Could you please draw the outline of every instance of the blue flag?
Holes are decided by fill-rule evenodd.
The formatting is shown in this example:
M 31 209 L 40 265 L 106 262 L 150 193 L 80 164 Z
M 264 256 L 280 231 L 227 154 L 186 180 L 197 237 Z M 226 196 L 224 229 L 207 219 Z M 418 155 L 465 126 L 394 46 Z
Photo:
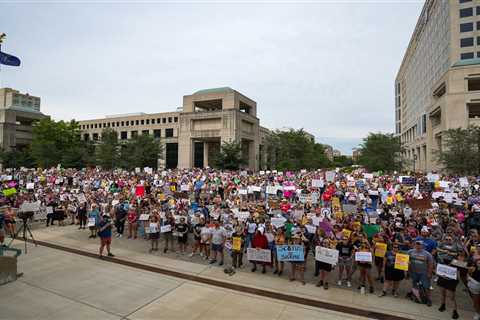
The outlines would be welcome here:
M 16 57 L 5 53 L 0 51 L 0 64 L 11 66 L 20 66 L 21 62 L 19 58 Z

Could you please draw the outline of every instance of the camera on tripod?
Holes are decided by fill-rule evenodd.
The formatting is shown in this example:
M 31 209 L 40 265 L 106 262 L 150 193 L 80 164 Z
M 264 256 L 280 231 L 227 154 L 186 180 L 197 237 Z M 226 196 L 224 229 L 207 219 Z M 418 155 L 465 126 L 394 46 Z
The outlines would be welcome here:
M 17 213 L 17 215 L 20 219 L 25 221 L 29 219 L 32 219 L 34 215 L 34 212 L 32 211 L 27 211 L 25 212 L 21 211 Z

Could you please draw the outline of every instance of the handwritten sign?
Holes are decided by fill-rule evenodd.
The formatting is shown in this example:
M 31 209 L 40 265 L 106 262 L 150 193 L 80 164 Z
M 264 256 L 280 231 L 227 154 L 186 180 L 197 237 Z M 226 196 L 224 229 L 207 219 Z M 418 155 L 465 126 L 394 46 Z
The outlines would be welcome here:
M 241 249 L 241 237 L 233 237 L 232 240 L 232 249 L 235 251 L 240 251 Z
M 372 261 L 372 253 L 370 252 L 356 252 L 355 255 L 355 261 L 360 262 L 366 262 L 371 263 Z
M 277 249 L 277 257 L 278 261 L 300 261 L 298 262 L 304 261 L 304 249 L 302 245 L 281 245 L 276 247 Z
M 385 255 L 387 250 L 387 244 L 385 243 L 376 243 L 375 248 L 375 256 L 378 257 L 382 257 L 382 259 Z
M 348 229 L 343 229 L 342 232 L 343 236 L 347 238 L 351 238 L 350 237 L 352 233 L 352 231 Z
M 394 268 L 399 270 L 408 271 L 409 263 L 409 258 L 410 258 L 408 254 L 405 254 L 397 253 L 395 257 L 395 263 Z
M 324 181 L 320 179 L 313 179 L 312 182 L 312 187 L 321 188 L 325 187 L 324 186 Z
M 271 218 L 271 223 L 274 227 L 279 228 L 284 226 L 286 221 L 286 219 L 282 217 L 278 217 L 280 218 Z
M 247 260 L 252 261 L 271 262 L 271 251 L 266 249 L 247 248 Z
M 315 258 L 318 262 L 319 261 L 333 265 L 337 265 L 339 256 L 339 251 L 337 250 L 327 248 L 319 246 L 316 246 L 315 251 Z
M 456 280 L 457 278 L 457 268 L 442 264 L 437 264 L 436 274 L 445 278 Z
M 96 221 L 95 217 L 90 217 L 92 218 L 88 218 L 87 227 L 94 227 L 96 225 Z
M 161 226 L 160 229 L 160 233 L 164 233 L 171 232 L 172 230 L 171 225 L 169 224 L 167 225 Z

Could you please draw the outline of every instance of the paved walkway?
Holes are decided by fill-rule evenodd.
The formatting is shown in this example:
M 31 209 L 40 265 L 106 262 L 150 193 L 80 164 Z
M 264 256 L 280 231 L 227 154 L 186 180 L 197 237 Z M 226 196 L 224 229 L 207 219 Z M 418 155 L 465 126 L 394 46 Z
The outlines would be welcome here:
M 306 271 L 308 284 L 304 286 L 297 282 L 290 283 L 285 276 L 279 278 L 271 274 L 250 273 L 249 268 L 241 270 L 231 277 L 223 273 L 223 268 L 209 265 L 198 257 L 179 256 L 174 253 L 148 253 L 149 242 L 140 239 L 132 240 L 123 238 L 113 240 L 113 251 L 119 259 L 133 261 L 147 265 L 167 269 L 233 284 L 241 285 L 350 307 L 413 319 L 450 319 L 450 310 L 444 314 L 437 311 L 438 301 L 434 301 L 434 306 L 430 308 L 424 305 L 419 305 L 402 298 L 385 297 L 380 299 L 375 295 L 360 295 L 356 290 L 335 286 L 332 282 L 329 290 L 315 287 L 315 279 L 311 279 L 312 269 Z M 94 297 L 106 299 L 101 309 L 116 315 L 131 317 L 127 311 L 118 312 L 110 307 L 115 305 L 112 300 L 116 300 L 120 308 L 134 308 L 129 302 L 123 303 L 123 299 L 131 294 L 133 295 L 132 303 L 141 298 L 143 291 L 147 297 L 145 304 L 154 298 L 163 301 L 158 290 L 162 287 L 156 279 L 165 279 L 166 284 L 170 281 L 177 283 L 180 279 L 141 271 L 136 271 L 104 261 L 64 253 L 60 251 L 39 247 L 35 248 L 30 244 L 28 254 L 20 257 L 20 265 L 26 276 L 12 285 L 35 285 L 35 282 L 29 282 L 29 276 L 39 277 L 39 289 L 58 290 L 64 288 L 67 297 L 89 297 L 89 291 Z M 262 304 L 245 302 L 245 314 L 235 312 L 236 303 L 224 300 L 225 293 L 220 294 L 220 298 L 209 299 L 209 292 L 224 292 L 225 290 L 186 281 L 188 285 L 198 289 L 199 294 L 209 302 L 195 304 L 191 309 L 188 305 L 176 311 L 182 314 L 176 318 L 191 318 L 193 312 L 196 317 L 200 317 L 206 305 L 213 303 L 210 309 L 215 310 L 229 304 L 234 316 L 229 313 L 224 316 L 229 317 L 261 319 L 277 319 L 282 314 L 272 313 L 251 315 L 247 312 L 256 312 L 257 306 L 261 310 L 272 310 Z M 97 253 L 99 239 L 88 239 L 88 231 L 78 230 L 75 226 L 59 227 L 55 226 L 47 228 L 35 228 L 34 235 L 39 240 L 81 250 L 86 252 Z M 463 292 L 463 286 L 459 285 L 458 290 L 461 295 L 459 311 L 462 319 L 471 319 L 473 315 L 470 302 Z M 168 301 L 178 302 L 193 299 L 191 295 L 196 296 L 196 289 L 186 290 L 179 287 L 181 296 Z M 299 305 L 267 299 L 273 303 L 287 308 L 292 304 L 299 309 Z M 57 255 L 65 258 L 47 258 L 38 252 L 46 252 L 53 257 Z M 235 302 L 239 293 L 227 290 Z M 102 275 L 113 282 L 102 283 Z M 49 281 L 46 288 L 41 287 L 43 281 Z M 144 282 L 141 277 L 150 278 L 150 282 Z M 139 318 L 149 318 L 147 312 Z M 313 312 L 315 308 L 301 307 Z M 175 296 L 176 288 L 168 297 Z M 21 242 L 16 242 L 16 246 L 22 248 Z M 247 295 L 253 301 L 259 298 Z M 143 275 L 137 280 L 134 274 Z M 121 290 L 117 285 L 121 278 Z M 138 312 L 146 312 L 142 307 Z M 348 319 L 347 315 L 342 315 L 343 319 Z M 4 289 L 0 287 L 0 296 Z M 101 272 L 95 271 L 98 266 Z M 137 308 L 142 305 L 139 301 Z M 242 302 L 238 307 L 244 306 Z M 316 318 L 321 319 L 317 313 Z M 162 305 L 162 308 L 170 309 Z

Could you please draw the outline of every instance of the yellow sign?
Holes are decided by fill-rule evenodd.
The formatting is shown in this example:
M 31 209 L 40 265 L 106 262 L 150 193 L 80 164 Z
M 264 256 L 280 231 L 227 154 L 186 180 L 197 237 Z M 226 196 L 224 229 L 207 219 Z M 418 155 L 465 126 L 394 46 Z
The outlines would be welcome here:
M 405 254 L 397 253 L 395 259 L 395 264 L 394 268 L 399 270 L 408 271 L 409 263 L 409 255 Z
M 386 253 L 387 249 L 387 244 L 383 243 L 376 243 L 375 248 L 375 256 L 378 257 L 384 257 Z
M 332 207 L 335 207 L 340 208 L 340 202 L 338 197 L 332 197 L 331 202 L 332 200 Z
M 343 236 L 349 238 L 350 238 L 352 231 L 347 229 L 343 229 L 342 232 Z
M 232 240 L 232 249 L 236 251 L 240 251 L 241 249 L 241 238 L 239 237 L 233 237 Z

